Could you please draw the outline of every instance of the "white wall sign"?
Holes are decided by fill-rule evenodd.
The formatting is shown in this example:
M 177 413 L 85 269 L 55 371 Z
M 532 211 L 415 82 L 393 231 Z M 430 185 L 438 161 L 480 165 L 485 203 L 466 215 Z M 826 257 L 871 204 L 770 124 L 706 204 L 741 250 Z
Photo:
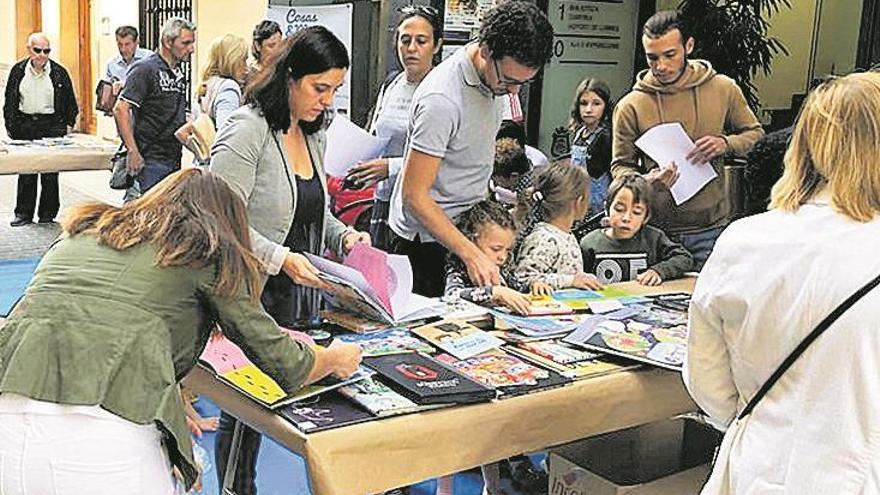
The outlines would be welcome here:
M 349 59 L 352 55 L 352 17 L 353 7 L 351 3 L 325 6 L 293 6 L 293 7 L 270 5 L 267 12 L 267 18 L 279 23 L 285 37 L 289 36 L 298 30 L 309 26 L 318 25 L 325 27 L 336 35 L 348 50 Z M 334 105 L 339 112 L 349 115 L 351 104 L 351 69 L 346 74 L 345 83 L 336 94 Z
M 545 69 L 542 96 L 539 147 L 546 152 L 553 153 L 553 133 L 556 128 L 567 125 L 575 90 L 580 81 L 587 77 L 598 78 L 608 83 L 615 101 L 630 90 L 634 58 L 638 4 L 637 0 L 549 0 L 548 16 L 554 28 L 553 57 Z

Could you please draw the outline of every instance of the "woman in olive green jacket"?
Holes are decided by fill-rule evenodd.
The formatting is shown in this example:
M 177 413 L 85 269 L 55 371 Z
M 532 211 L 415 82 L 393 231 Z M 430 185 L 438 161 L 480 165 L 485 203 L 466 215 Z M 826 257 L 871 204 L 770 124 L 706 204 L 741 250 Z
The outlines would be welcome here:
M 178 467 L 189 487 L 198 478 L 177 383 L 192 369 L 215 325 L 288 392 L 331 373 L 346 377 L 358 369 L 360 350 L 345 344 L 315 349 L 282 335 L 257 302 L 261 281 L 259 260 L 251 253 L 246 206 L 221 178 L 195 168 L 171 175 L 147 195 L 120 208 L 94 203 L 79 207 L 63 224 L 67 235 L 47 252 L 26 292 L 0 330 L 0 485 L 0 489 L 23 490 L 29 494 L 56 493 L 105 493 L 108 488 L 125 488 L 139 494 L 171 494 L 171 467 Z M 130 458 L 119 458 L 122 439 L 132 445 Z

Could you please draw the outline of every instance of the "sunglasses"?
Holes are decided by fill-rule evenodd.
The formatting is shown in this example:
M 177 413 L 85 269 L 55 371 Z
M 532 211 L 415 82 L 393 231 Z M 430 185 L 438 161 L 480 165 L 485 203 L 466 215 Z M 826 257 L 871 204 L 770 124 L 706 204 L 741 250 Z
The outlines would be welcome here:
M 51 48 L 32 47 L 32 50 L 37 54 L 43 54 L 43 53 L 47 55 L 51 53 Z
M 419 15 L 425 17 L 429 19 L 436 19 L 439 15 L 439 10 L 431 6 L 421 5 L 408 5 L 402 7 L 398 9 L 398 12 L 405 15 Z

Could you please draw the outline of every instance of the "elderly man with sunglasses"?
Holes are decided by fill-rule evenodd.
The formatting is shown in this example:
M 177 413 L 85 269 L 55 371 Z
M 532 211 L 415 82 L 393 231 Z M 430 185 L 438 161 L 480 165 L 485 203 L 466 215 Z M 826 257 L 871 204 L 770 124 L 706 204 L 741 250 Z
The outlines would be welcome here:
M 78 109 L 70 77 L 66 69 L 56 62 L 49 59 L 51 49 L 49 39 L 42 33 L 33 33 L 27 39 L 28 58 L 17 63 L 11 68 L 5 92 L 4 117 L 7 133 L 11 139 L 29 140 L 63 136 L 75 125 Z M 10 226 L 17 227 L 33 223 L 35 208 L 40 223 L 52 223 L 59 209 L 58 173 L 40 173 L 40 180 L 42 189 L 38 209 L 36 208 L 37 192 L 37 174 L 23 174 L 18 177 L 17 196 L 14 219 Z

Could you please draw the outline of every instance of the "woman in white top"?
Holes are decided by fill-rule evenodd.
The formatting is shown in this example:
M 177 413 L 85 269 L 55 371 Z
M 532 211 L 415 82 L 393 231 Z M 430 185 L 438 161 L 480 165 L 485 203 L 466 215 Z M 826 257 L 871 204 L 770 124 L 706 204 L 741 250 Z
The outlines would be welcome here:
M 433 68 L 442 45 L 442 18 L 437 10 L 430 6 L 410 5 L 400 9 L 401 15 L 397 29 L 396 43 L 399 60 L 404 69 L 385 84 L 378 96 L 369 127 L 370 132 L 380 137 L 390 139 L 385 151 L 385 157 L 364 162 L 351 168 L 348 178 L 361 188 L 377 182 L 370 228 L 370 234 L 373 245 L 384 250 L 388 250 L 389 234 L 388 219 L 390 197 L 396 180 L 402 167 L 409 119 L 409 110 L 414 92 L 424 78 Z
M 880 386 L 880 290 L 871 291 L 828 328 L 788 370 L 750 414 L 740 421 L 732 421 L 790 352 L 839 304 L 880 273 L 880 217 L 880 74 L 862 73 L 831 80 L 818 87 L 807 99 L 785 157 L 783 178 L 773 187 L 771 211 L 735 222 L 725 231 L 699 277 L 691 305 L 689 347 L 684 377 L 692 397 L 714 422 L 727 427 L 725 439 L 704 494 L 880 494 Z

